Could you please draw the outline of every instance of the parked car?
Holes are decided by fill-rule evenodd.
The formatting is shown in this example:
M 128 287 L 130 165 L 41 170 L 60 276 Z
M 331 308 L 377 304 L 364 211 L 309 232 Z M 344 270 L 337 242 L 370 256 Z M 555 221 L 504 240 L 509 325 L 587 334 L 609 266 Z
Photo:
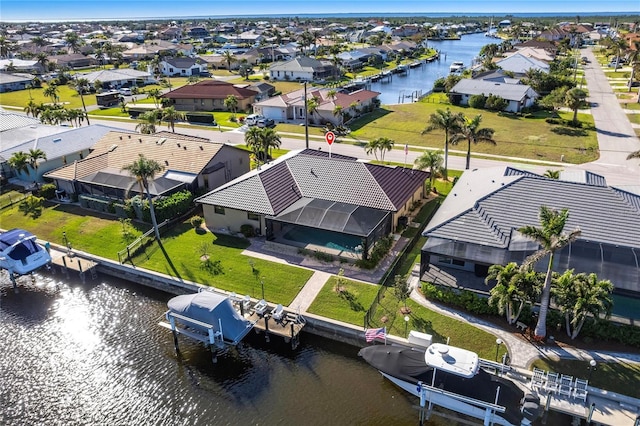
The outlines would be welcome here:
M 119 91 L 120 94 L 127 96 L 131 96 L 132 94 L 132 90 L 129 88 L 121 88 Z
M 265 117 L 261 115 L 257 114 L 251 114 L 246 117 L 244 121 L 248 126 L 252 126 L 257 125 L 259 120 L 265 119 Z
M 258 120 L 257 125 L 257 126 L 261 128 L 270 127 L 275 127 L 275 121 L 272 119 L 266 118 L 265 118 Z

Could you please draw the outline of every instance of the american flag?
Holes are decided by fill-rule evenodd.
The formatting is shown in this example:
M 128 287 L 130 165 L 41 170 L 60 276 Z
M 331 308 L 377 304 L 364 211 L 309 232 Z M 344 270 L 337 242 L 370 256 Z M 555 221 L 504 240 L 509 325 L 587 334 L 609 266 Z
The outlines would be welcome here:
M 382 327 L 384 328 L 370 329 L 365 330 L 365 338 L 367 342 L 371 342 L 377 338 L 384 339 L 386 339 L 386 327 Z

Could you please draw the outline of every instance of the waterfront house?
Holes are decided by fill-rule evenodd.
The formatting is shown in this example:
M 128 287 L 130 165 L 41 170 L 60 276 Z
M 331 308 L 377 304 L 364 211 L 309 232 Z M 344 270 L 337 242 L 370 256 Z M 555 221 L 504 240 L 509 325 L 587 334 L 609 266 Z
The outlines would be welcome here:
M 520 263 L 529 255 L 539 249 L 538 244 L 519 233 L 518 229 L 527 225 L 539 226 L 539 212 L 542 205 L 555 209 L 569 209 L 569 218 L 565 228 L 567 232 L 578 227 L 582 230 L 579 238 L 556 254 L 554 272 L 560 272 L 573 268 L 576 272 L 597 273 L 599 279 L 610 279 L 617 291 L 640 295 L 640 268 L 637 254 L 640 250 L 640 227 L 629 225 L 640 223 L 640 196 L 637 192 L 608 186 L 604 177 L 583 170 L 561 174 L 560 179 L 552 179 L 507 167 L 498 167 L 465 171 L 423 232 L 428 239 L 421 252 L 421 272 L 428 270 L 430 264 L 474 272 L 478 276 L 486 276 L 489 266 L 495 264 Z M 536 268 L 546 268 L 546 263 L 540 262 Z
M 304 56 L 295 58 L 285 62 L 280 62 L 272 64 L 269 69 L 269 75 L 271 80 L 316 81 L 336 78 L 339 74 L 338 70 L 330 61 L 322 61 Z
M 358 90 L 350 93 L 345 91 L 338 90 L 332 95 L 331 89 L 321 88 L 323 89 L 309 88 L 307 92 L 307 99 L 316 99 L 317 107 L 309 115 L 308 119 L 310 124 L 320 124 L 331 123 L 335 125 L 341 125 L 345 115 L 353 117 L 377 107 L 379 103 L 378 97 L 381 93 L 368 90 Z M 253 112 L 264 116 L 278 122 L 286 122 L 303 123 L 305 116 L 304 88 L 295 91 L 263 100 L 253 105 Z M 336 114 L 336 107 L 340 107 L 341 114 Z
M 230 83 L 214 80 L 205 80 L 197 83 L 180 87 L 162 95 L 162 98 L 169 99 L 178 110 L 185 111 L 227 111 L 228 109 L 224 103 L 225 99 L 229 96 L 234 96 L 238 100 L 236 111 L 247 111 L 253 103 L 257 95 L 256 91 L 241 87 L 236 86 Z
M 249 152 L 226 144 L 214 143 L 186 135 L 169 135 L 165 132 L 153 135 L 133 134 L 121 131 L 110 131 L 94 144 L 89 155 L 45 174 L 45 178 L 53 179 L 58 189 L 70 194 L 107 199 L 124 200 L 129 189 L 138 190 L 133 184 L 136 179 L 121 169 L 131 163 L 141 154 L 147 158 L 158 162 L 164 169 L 154 180 L 150 190 L 153 196 L 168 195 L 184 188 L 194 191 L 199 189 L 206 190 L 215 188 L 249 171 Z
M 504 83 L 494 81 L 475 79 L 462 79 L 450 90 L 450 96 L 452 96 L 454 103 L 457 102 L 462 105 L 468 105 L 470 98 L 475 95 L 483 95 L 486 97 L 493 95 L 498 96 L 509 102 L 504 111 L 511 112 L 520 112 L 523 108 L 532 107 L 539 96 L 529 85 Z
M 517 53 L 495 62 L 496 65 L 505 71 L 511 72 L 520 77 L 525 76 L 528 71 L 532 69 L 548 73 L 550 72 L 550 65 L 543 61 L 530 57 L 525 56 L 519 53 Z
M 230 232 L 239 232 L 242 225 L 249 225 L 271 241 L 290 242 L 293 237 L 296 243 L 306 247 L 313 245 L 314 235 L 325 235 L 340 241 L 350 240 L 352 251 L 360 244 L 363 252 L 374 245 L 377 240 L 387 235 L 403 223 L 416 202 L 425 198 L 424 183 L 429 176 L 428 172 L 399 167 L 393 167 L 364 163 L 352 157 L 333 155 L 330 159 L 327 152 L 306 149 L 302 151 L 292 151 L 198 198 L 196 202 L 202 204 L 206 225 L 211 229 L 224 229 Z

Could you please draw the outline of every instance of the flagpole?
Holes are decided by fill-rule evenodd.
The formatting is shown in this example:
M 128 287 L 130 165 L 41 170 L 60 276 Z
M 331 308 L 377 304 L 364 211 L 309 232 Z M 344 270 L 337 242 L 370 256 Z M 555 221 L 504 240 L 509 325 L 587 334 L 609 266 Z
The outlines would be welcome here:
M 384 337 L 385 335 L 384 341 L 385 347 L 387 344 L 387 340 L 386 325 L 384 328 Z
M 408 144 L 405 144 L 404 152 L 405 154 L 404 163 L 404 167 L 406 167 L 407 162 L 408 148 Z

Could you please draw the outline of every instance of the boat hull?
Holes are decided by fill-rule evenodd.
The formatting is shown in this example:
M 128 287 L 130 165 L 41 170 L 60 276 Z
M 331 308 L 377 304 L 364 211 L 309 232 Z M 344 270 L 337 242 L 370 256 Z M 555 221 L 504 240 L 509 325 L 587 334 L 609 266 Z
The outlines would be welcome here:
M 51 259 L 50 255 L 46 249 L 35 241 L 36 237 L 27 231 L 20 229 L 13 229 L 0 235 L 0 268 L 8 270 L 10 274 L 14 274 L 23 275 L 28 274 L 50 263 Z

